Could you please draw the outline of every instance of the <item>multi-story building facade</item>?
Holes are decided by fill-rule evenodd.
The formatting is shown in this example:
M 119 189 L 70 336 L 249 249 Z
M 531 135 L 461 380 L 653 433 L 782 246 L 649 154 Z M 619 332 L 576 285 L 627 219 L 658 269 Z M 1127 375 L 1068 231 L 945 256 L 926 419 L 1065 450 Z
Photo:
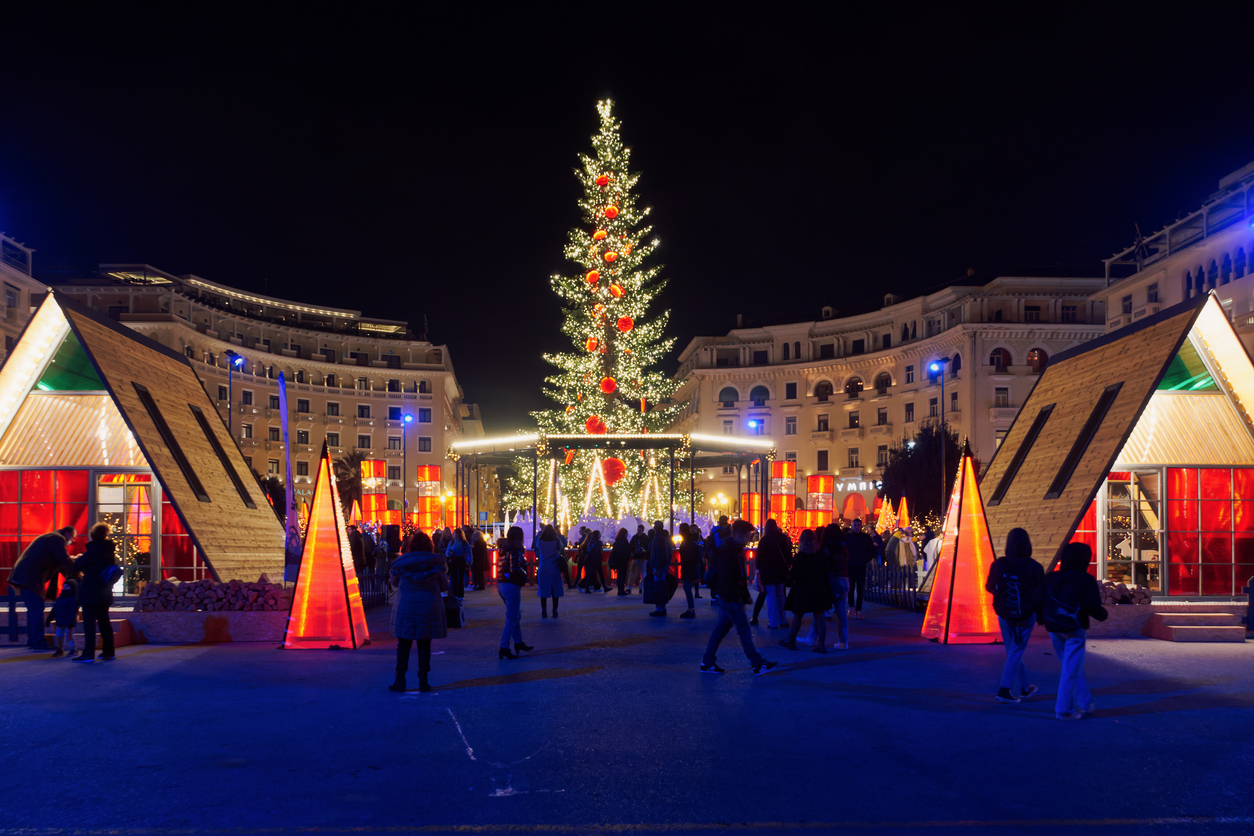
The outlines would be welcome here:
M 1037 278 L 1001 277 L 981 286 L 954 286 L 906 301 L 889 294 L 878 312 L 838 318 L 826 307 L 820 320 L 761 327 L 740 327 L 723 336 L 695 337 L 680 354 L 676 400 L 682 409 L 673 429 L 684 432 L 771 435 L 781 458 L 797 461 L 799 498 L 805 494 L 805 475 L 828 474 L 836 478 L 835 508 L 849 518 L 872 506 L 890 446 L 914 434 L 921 422 L 939 420 L 942 414 L 960 437 L 968 437 L 976 458 L 988 462 L 1050 356 L 1104 333 L 1106 320 L 1102 303 L 1090 297 L 1105 284 L 1101 278 Z M 735 496 L 738 475 L 733 467 L 703 475 L 705 495 Z M 929 370 L 935 361 L 946 363 L 943 375 Z
M 309 498 L 323 441 L 335 459 L 355 452 L 386 463 L 388 507 L 399 511 L 407 494 L 412 506 L 417 496 L 416 467 L 439 464 L 445 494 L 454 489 L 454 469 L 444 456 L 453 440 L 483 435 L 478 406 L 465 401 L 446 347 L 413 337 L 405 322 L 364 317 L 359 311 L 277 299 L 218 284 L 193 276 L 174 276 L 147 265 L 101 265 L 97 276 L 56 284 L 55 292 L 102 312 L 189 359 L 240 446 L 250 467 L 259 474 L 283 476 L 285 447 L 282 440 L 278 377 L 281 371 L 286 379 L 292 464 L 298 495 Z M 479 510 L 497 510 L 481 503 Z
M 1214 291 L 1247 348 L 1254 347 L 1254 207 L 1254 161 L 1219 180 L 1218 188 L 1198 209 L 1105 260 L 1106 284 L 1092 298 L 1105 306 L 1107 330 L 1114 331 L 1134 323 L 1148 315 L 1202 293 Z
M 4 337 L 4 345 L 0 360 L 6 358 L 29 320 L 33 310 L 39 304 L 47 290 L 46 286 L 32 277 L 33 257 L 34 250 L 0 232 L 0 279 L 3 283 L 3 296 L 0 300 L 0 330 Z

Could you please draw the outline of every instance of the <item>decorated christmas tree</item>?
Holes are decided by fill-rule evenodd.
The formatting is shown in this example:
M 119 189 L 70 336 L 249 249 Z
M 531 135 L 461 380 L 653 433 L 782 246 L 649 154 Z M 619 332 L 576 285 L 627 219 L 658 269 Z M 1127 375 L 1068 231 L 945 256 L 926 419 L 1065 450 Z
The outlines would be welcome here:
M 584 191 L 579 203 L 584 225 L 571 230 L 564 255 L 579 268 L 575 273 L 553 276 L 550 283 L 564 305 L 563 331 L 573 343 L 573 350 L 544 356 L 559 372 L 546 378 L 545 393 L 557 403 L 556 409 L 532 413 L 541 431 L 547 435 L 581 433 L 640 434 L 666 431 L 677 409 L 668 402 L 677 384 L 655 368 L 674 342 L 663 337 L 669 313 L 650 311 L 650 305 L 666 283 L 659 278 L 660 266 L 645 263 L 659 244 L 646 220 L 650 209 L 637 207 L 636 187 L 640 174 L 629 171 L 630 149 L 624 148 L 610 100 L 599 102 L 600 131 L 592 137 L 593 155 L 581 155 L 576 175 Z M 540 466 L 539 502 L 541 518 L 553 518 L 555 500 L 560 518 L 563 510 L 577 518 L 585 511 L 612 519 L 632 516 L 664 518 L 669 515 L 668 465 L 663 452 L 628 450 L 616 453 L 574 449 Z M 519 462 L 505 501 L 510 508 L 531 506 L 531 464 Z M 681 495 L 677 477 L 676 502 Z M 686 477 L 682 494 L 687 500 Z

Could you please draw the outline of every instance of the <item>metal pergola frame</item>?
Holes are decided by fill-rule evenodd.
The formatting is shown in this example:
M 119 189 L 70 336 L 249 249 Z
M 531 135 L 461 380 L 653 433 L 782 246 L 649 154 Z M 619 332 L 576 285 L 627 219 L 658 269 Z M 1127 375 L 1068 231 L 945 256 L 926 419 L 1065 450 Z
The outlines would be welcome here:
M 741 497 L 741 467 L 747 467 L 748 493 L 760 493 L 763 522 L 769 513 L 769 494 L 770 480 L 768 463 L 776 457 L 775 443 L 770 437 L 668 433 L 616 434 L 551 434 L 535 433 L 489 439 L 467 440 L 453 443 L 445 456 L 455 462 L 458 526 L 469 523 L 469 502 L 461 502 L 462 492 L 473 472 L 476 486 L 476 511 L 478 507 L 477 491 L 479 468 L 483 466 L 504 466 L 529 453 L 532 459 L 533 493 L 532 500 L 533 542 L 537 533 L 538 517 L 538 463 L 540 459 L 558 460 L 571 450 L 602 450 L 611 451 L 642 450 L 665 451 L 670 473 L 668 483 L 670 487 L 670 531 L 674 531 L 674 485 L 677 462 L 688 469 L 690 486 L 689 495 L 689 519 L 695 519 L 695 471 L 714 467 L 737 466 L 737 500 Z M 762 463 L 755 475 L 751 466 L 756 460 Z M 554 523 L 556 523 L 556 505 L 554 501 Z

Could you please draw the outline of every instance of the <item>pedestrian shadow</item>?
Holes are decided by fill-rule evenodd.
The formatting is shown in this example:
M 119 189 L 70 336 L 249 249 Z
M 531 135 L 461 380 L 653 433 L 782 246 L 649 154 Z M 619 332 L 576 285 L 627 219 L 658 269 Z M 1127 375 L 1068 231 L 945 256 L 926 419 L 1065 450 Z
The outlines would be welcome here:
M 637 635 L 624 637 L 593 640 L 582 644 L 535 651 L 525 654 L 528 658 L 589 650 L 625 648 L 662 640 L 662 636 L 643 636 Z
M 445 685 L 434 687 L 431 692 L 439 692 L 471 688 L 501 686 L 589 675 L 604 670 L 604 665 L 573 668 L 550 668 L 463 680 Z

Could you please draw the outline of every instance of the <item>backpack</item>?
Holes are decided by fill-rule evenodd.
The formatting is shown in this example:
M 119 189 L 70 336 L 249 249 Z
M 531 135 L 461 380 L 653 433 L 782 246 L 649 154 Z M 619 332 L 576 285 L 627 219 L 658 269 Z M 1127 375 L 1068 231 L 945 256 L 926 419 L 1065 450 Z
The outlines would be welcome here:
M 1043 624 L 1049 632 L 1071 632 L 1081 628 L 1083 603 L 1074 584 L 1063 582 L 1050 584 L 1044 599 L 1042 608 Z
M 995 579 L 993 595 L 993 608 L 997 615 L 1003 619 L 1012 623 L 1022 621 L 1033 614 L 1034 603 L 1037 589 L 1037 580 L 1025 572 L 1012 568 L 1004 559 L 997 562 L 1001 575 Z

